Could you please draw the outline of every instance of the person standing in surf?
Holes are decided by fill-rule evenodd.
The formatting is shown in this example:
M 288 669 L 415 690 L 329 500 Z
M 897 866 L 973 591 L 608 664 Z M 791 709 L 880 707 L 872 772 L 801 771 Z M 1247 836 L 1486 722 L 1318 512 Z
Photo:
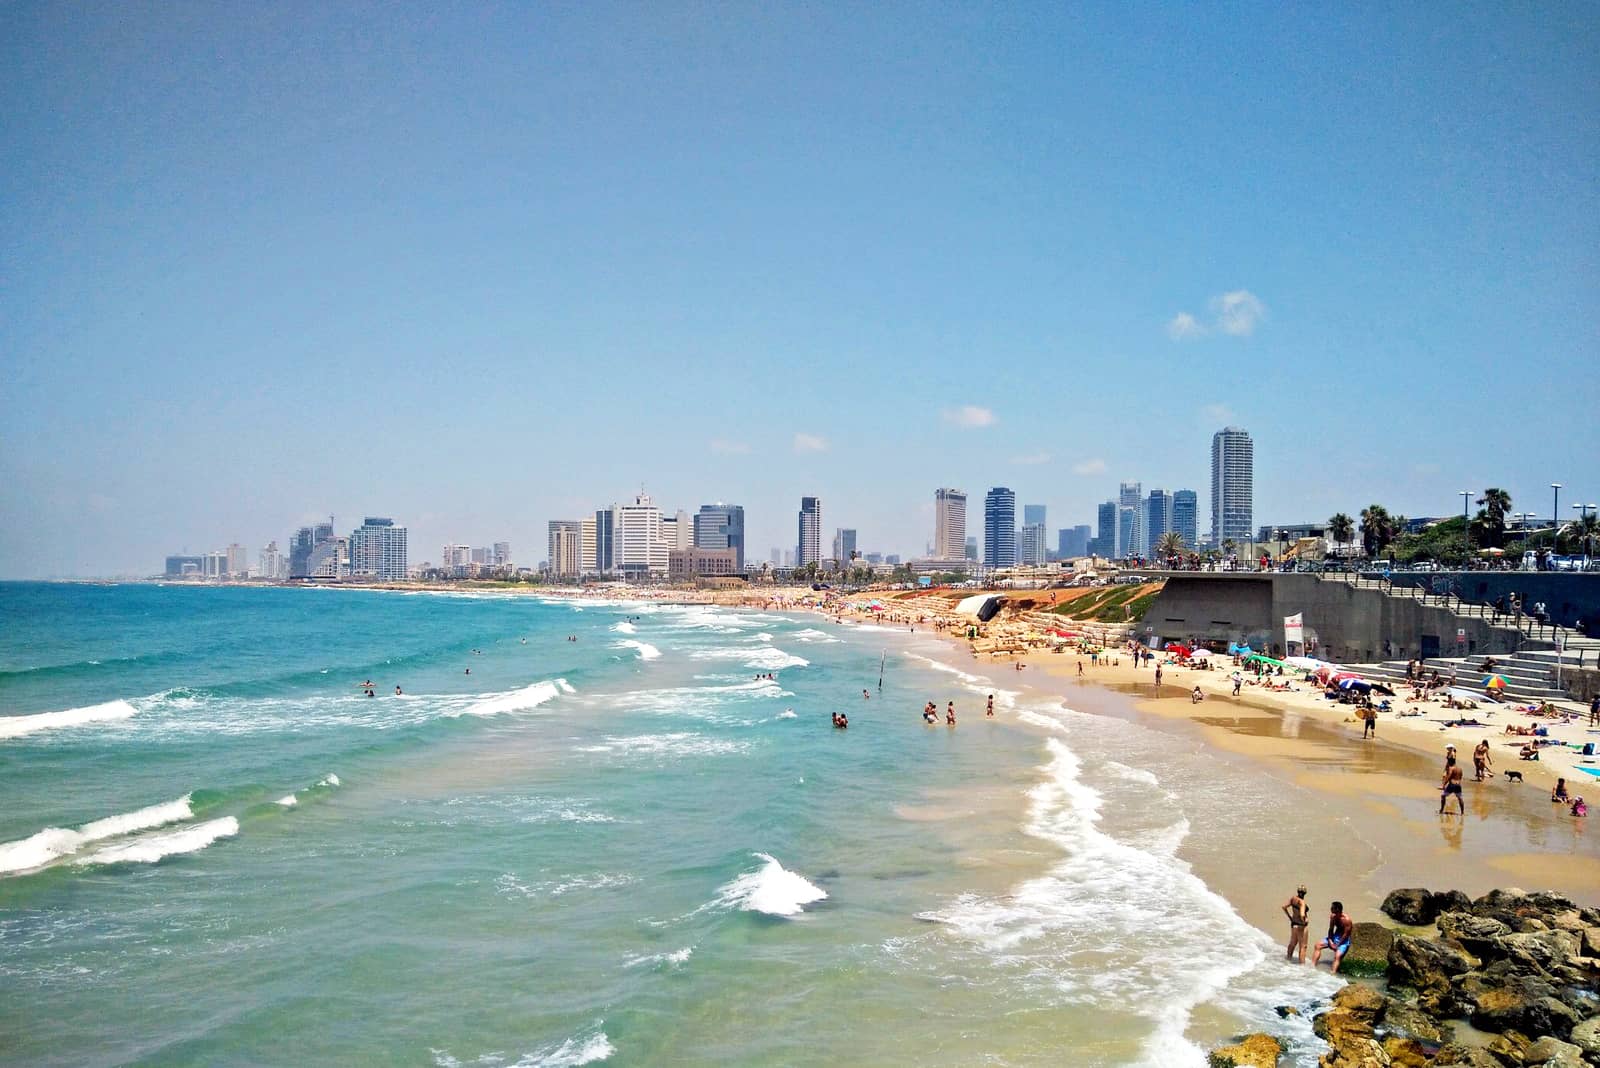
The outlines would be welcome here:
M 1286 960 L 1294 960 L 1298 951 L 1298 962 L 1303 965 L 1306 959 L 1309 921 L 1308 906 L 1306 899 L 1307 887 L 1303 884 L 1298 886 L 1293 896 L 1281 907 L 1290 923 L 1290 937 L 1286 950 Z

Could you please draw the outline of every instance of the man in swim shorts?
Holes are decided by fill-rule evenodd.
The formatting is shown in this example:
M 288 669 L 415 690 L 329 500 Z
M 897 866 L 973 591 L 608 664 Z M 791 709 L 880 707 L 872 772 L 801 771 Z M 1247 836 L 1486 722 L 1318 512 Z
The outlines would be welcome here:
M 1330 908 L 1328 932 L 1324 940 L 1317 942 L 1312 962 L 1314 967 L 1319 964 L 1322 952 L 1326 949 L 1333 951 L 1332 973 L 1337 974 L 1343 958 L 1350 946 L 1353 935 L 1353 922 L 1343 911 L 1342 902 L 1333 901 Z
M 1286 952 L 1286 959 L 1293 960 L 1298 952 L 1299 963 L 1304 964 L 1306 958 L 1309 923 L 1308 906 L 1306 901 L 1307 887 L 1302 884 L 1296 890 L 1294 894 L 1281 908 L 1290 922 L 1290 937 Z
M 1453 753 L 1448 759 L 1442 781 L 1442 791 L 1439 812 L 1444 815 L 1448 799 L 1453 795 L 1457 802 L 1459 814 L 1464 815 L 1464 800 L 1462 791 L 1463 771 L 1456 763 Z

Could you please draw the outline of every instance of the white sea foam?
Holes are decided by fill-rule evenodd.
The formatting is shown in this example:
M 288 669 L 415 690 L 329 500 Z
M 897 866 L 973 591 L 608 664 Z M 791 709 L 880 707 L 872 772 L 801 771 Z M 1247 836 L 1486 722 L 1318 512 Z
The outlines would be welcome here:
M 41 713 L 29 715 L 0 717 L 0 739 L 13 738 L 48 730 L 67 728 L 93 723 L 117 721 L 133 717 L 138 712 L 127 700 L 115 700 L 106 703 L 54 712 Z
M 199 851 L 221 838 L 235 836 L 240 827 L 235 817 L 223 817 L 171 831 L 137 836 L 127 841 L 106 847 L 73 861 L 78 865 L 126 863 L 155 863 L 166 857 Z
M 637 633 L 637 628 L 632 622 L 624 620 L 613 625 L 610 629 L 615 632 L 626 634 L 633 634 Z
M 797 718 L 797 714 L 791 709 L 785 709 L 784 711 L 779 713 L 776 718 L 783 719 L 790 719 Z
M 716 648 L 696 651 L 690 654 L 693 660 L 738 660 L 747 668 L 762 671 L 776 671 L 788 668 L 809 666 L 810 661 L 769 645 Z
M 597 1022 L 591 1032 L 569 1038 L 557 1045 L 548 1046 L 527 1054 L 509 1066 L 501 1053 L 486 1053 L 471 1062 L 482 1066 L 500 1066 L 504 1068 L 571 1068 L 607 1060 L 616 1050 L 601 1028 L 604 1020 Z M 464 1063 L 443 1049 L 432 1049 L 436 1068 L 464 1068 Z
M 1204 1053 L 1184 1036 L 1194 1007 L 1214 998 L 1235 979 L 1261 966 L 1270 953 L 1271 939 L 1253 928 L 1172 853 L 1188 825 L 1182 821 L 1166 831 L 1167 840 L 1142 847 L 1117 840 L 1099 828 L 1102 796 L 1080 779 L 1080 760 L 1060 739 L 1045 739 L 1050 756 L 1043 781 L 1031 790 L 1027 834 L 1059 846 L 1064 858 L 1043 876 L 1027 880 L 1002 897 L 963 895 L 948 908 L 923 915 L 978 945 L 995 960 L 1034 976 L 1046 975 L 1053 995 L 1132 1007 L 1148 1016 L 1154 1026 L 1139 1063 L 1150 1065 L 1204 1065 Z M 1162 930 L 1170 942 L 1159 955 L 1142 952 L 1152 930 Z M 1139 967 L 1106 967 L 1106 960 L 1127 952 L 1141 953 Z M 1024 710 L 1024 717 L 1059 729 L 1060 720 Z
M 840 643 L 842 639 L 834 637 L 823 631 L 812 628 L 808 628 L 794 633 L 791 637 L 798 641 L 809 643 Z
M 337 787 L 343 785 L 340 779 L 336 774 L 330 773 L 318 782 L 316 785 L 321 786 L 326 786 Z
M 558 678 L 555 681 L 562 693 L 570 695 L 576 693 L 575 688 L 570 685 L 565 678 Z
M 191 818 L 190 794 L 179 799 L 88 823 L 76 829 L 47 828 L 27 838 L 0 845 L 0 874 L 20 872 L 42 867 L 58 859 L 72 855 L 88 844 L 161 826 Z
M 599 753 L 611 753 L 649 757 L 658 759 L 667 757 L 724 755 L 747 752 L 750 747 L 748 742 L 713 738 L 690 732 L 626 736 L 608 736 L 600 743 L 576 748 L 578 752 Z
M 298 805 L 298 799 L 296 795 L 292 793 L 276 800 L 276 804 L 285 808 L 291 808 Z
M 1137 768 L 1112 760 L 1107 760 L 1104 766 L 1126 780 L 1153 786 L 1159 785 L 1159 781 L 1154 774 L 1144 769 Z
M 613 645 L 613 648 L 622 649 L 630 648 L 636 650 L 638 659 L 645 661 L 657 659 L 661 656 L 660 650 L 653 645 L 632 639 L 626 639 Z
M 714 902 L 715 906 L 763 913 L 784 917 L 798 915 L 804 906 L 828 898 L 827 893 L 798 874 L 786 869 L 772 856 L 760 852 L 753 854 L 765 863 L 757 870 L 742 874 L 721 888 Z
M 661 953 L 640 955 L 629 957 L 624 960 L 624 966 L 629 968 L 642 967 L 666 967 L 675 968 L 687 962 L 692 955 L 694 947 L 691 945 L 674 951 Z
M 503 896 L 518 896 L 528 898 L 546 897 L 557 898 L 576 891 L 612 889 L 630 886 L 639 882 L 635 877 L 625 874 L 598 873 L 570 877 L 563 879 L 546 880 L 531 884 L 525 883 L 513 874 L 505 872 L 495 880 L 496 891 Z
M 454 718 L 464 715 L 491 716 L 503 713 L 530 710 L 558 697 L 561 692 L 560 686 L 563 680 L 547 680 L 534 683 L 517 690 L 500 693 L 480 695 L 473 703 L 465 707 L 448 710 L 443 714 L 447 717 Z

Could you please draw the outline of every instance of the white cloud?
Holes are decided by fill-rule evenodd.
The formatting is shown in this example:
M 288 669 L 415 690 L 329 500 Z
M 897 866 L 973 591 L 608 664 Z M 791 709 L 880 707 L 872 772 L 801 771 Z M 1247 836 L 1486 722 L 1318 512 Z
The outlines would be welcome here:
M 796 453 L 820 452 L 828 450 L 828 443 L 824 438 L 806 433 L 795 433 L 793 441 L 793 448 Z
M 1102 474 L 1107 470 L 1106 462 L 1100 458 L 1091 458 L 1073 464 L 1072 469 L 1076 474 L 1084 476 Z
M 1010 459 L 1013 464 L 1026 465 L 1039 465 L 1047 463 L 1052 459 L 1051 454 L 1047 452 L 1036 452 L 1036 453 L 1014 456 Z
M 1175 341 L 1187 340 L 1204 336 L 1207 332 L 1194 316 L 1186 312 L 1179 312 L 1167 323 L 1166 330 L 1169 337 Z
M 1211 309 L 1216 318 L 1216 327 L 1224 333 L 1235 336 L 1250 336 L 1260 322 L 1266 318 L 1266 308 L 1262 301 L 1247 290 L 1236 290 L 1213 298 L 1210 302 Z
M 722 439 L 714 439 L 709 444 L 711 451 L 715 453 L 733 455 L 748 454 L 751 450 L 748 444 L 741 442 Z
M 943 413 L 944 421 L 963 428 L 981 428 L 993 425 L 997 421 L 992 409 L 971 405 L 967 405 L 956 409 L 946 409 Z

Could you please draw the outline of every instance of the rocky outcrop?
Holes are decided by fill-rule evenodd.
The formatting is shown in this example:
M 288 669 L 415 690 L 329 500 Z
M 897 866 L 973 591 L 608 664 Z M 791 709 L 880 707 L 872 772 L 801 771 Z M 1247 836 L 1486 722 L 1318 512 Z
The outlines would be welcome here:
M 1313 1031 L 1331 1047 L 1319 1062 L 1322 1068 L 1600 1068 L 1600 910 L 1581 907 L 1561 895 L 1502 888 L 1474 900 L 1459 892 L 1407 888 L 1388 895 L 1382 911 L 1409 927 L 1434 923 L 1437 936 L 1398 932 L 1389 937 L 1382 969 L 1387 989 L 1357 984 L 1343 988 L 1313 1020 Z M 1459 1019 L 1490 1036 L 1470 1044 L 1454 1042 Z
M 1237 1044 L 1216 1049 L 1208 1057 L 1208 1068 L 1276 1068 L 1282 1049 L 1279 1041 L 1269 1035 L 1257 1033 L 1243 1037 Z

